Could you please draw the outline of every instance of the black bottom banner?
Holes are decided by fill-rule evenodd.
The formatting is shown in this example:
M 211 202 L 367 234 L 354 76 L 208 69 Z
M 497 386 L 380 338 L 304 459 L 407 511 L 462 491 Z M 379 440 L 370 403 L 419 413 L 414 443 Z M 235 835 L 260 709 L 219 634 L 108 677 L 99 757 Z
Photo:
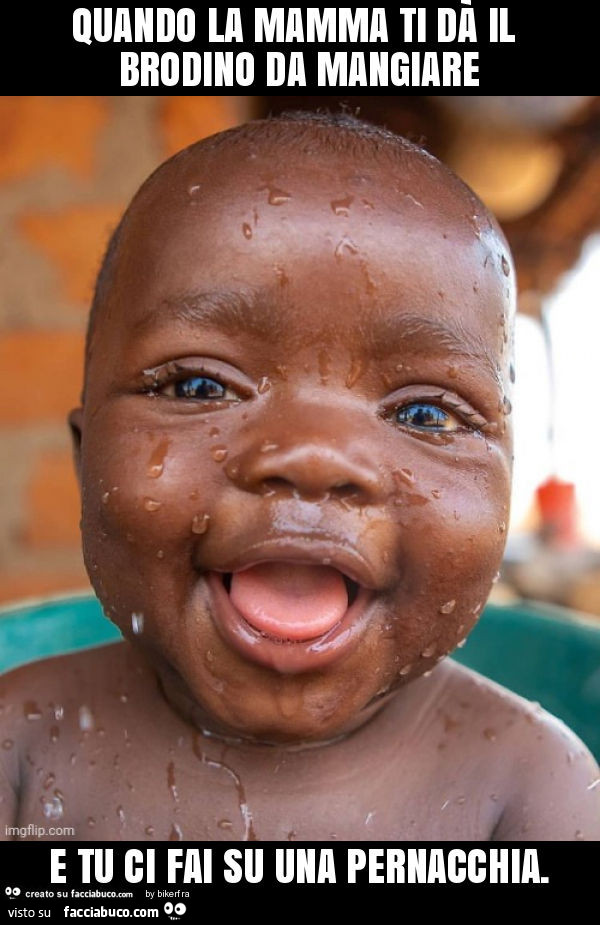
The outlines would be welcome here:
M 2 871 L 1 895 L 6 918 L 58 918 L 62 919 L 127 918 L 181 920 L 203 911 L 207 891 L 269 888 L 281 895 L 291 887 L 353 891 L 385 887 L 389 890 L 409 888 L 440 891 L 489 888 L 549 895 L 593 883 L 598 861 L 597 843 L 559 843 L 484 845 L 477 843 L 338 843 L 333 846 L 298 842 L 291 846 L 279 843 L 197 843 L 176 846 L 171 843 L 94 843 L 26 842 L 3 843 L 0 847 Z

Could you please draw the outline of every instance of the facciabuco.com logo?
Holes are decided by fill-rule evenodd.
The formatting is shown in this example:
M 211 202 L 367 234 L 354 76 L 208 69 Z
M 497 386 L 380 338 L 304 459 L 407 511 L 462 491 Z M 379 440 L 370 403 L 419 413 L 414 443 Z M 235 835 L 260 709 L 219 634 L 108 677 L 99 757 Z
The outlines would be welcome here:
M 114 908 L 102 906 L 98 907 L 78 907 L 64 906 L 64 916 L 68 918 L 126 918 L 130 917 L 141 918 L 159 918 L 159 909 L 154 908 L 148 909 L 138 908 L 132 909 L 120 907 L 114 907 Z

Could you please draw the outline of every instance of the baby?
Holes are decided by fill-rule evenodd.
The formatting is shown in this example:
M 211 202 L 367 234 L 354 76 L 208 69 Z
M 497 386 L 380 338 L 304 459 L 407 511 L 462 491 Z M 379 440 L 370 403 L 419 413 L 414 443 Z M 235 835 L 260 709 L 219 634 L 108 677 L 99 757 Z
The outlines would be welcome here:
M 2 679 L 3 737 L 2 817 L 7 825 L 72 825 L 77 839 L 292 840 L 522 840 L 600 838 L 598 771 L 588 752 L 567 728 L 540 709 L 446 658 L 478 620 L 503 553 L 511 481 L 511 327 L 515 297 L 514 270 L 505 239 L 483 204 L 435 158 L 391 133 L 346 116 L 291 115 L 238 127 L 188 148 L 159 168 L 139 190 L 114 236 L 100 274 L 90 323 L 83 404 L 69 415 L 81 488 L 84 557 L 95 592 L 127 641 L 21 668 Z M 26 701 L 44 705 L 41 720 L 27 721 Z

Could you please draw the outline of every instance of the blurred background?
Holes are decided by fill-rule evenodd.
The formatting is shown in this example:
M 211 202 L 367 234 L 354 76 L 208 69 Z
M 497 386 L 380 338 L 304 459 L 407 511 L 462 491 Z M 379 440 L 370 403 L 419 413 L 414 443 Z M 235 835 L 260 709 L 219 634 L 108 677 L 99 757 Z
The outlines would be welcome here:
M 600 340 L 600 97 L 179 97 L 17 97 L 0 99 L 0 380 L 0 603 L 89 587 L 80 552 L 78 495 L 73 471 L 65 414 L 77 403 L 81 386 L 84 332 L 94 280 L 108 237 L 137 187 L 161 161 L 189 143 L 247 119 L 291 108 L 344 108 L 422 143 L 466 180 L 499 217 L 515 256 L 520 290 L 516 340 L 515 429 L 515 481 L 506 559 L 492 596 L 500 603 L 528 598 L 558 603 L 600 617 L 600 491 L 595 409 Z

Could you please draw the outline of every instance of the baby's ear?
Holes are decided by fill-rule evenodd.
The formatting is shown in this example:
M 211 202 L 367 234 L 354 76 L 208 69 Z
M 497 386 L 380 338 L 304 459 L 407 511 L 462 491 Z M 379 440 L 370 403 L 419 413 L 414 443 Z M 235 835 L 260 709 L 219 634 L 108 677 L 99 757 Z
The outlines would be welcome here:
M 71 434 L 73 451 L 73 457 L 75 466 L 76 474 L 80 489 L 81 489 L 81 448 L 83 417 L 83 409 L 79 407 L 72 410 L 68 416 L 68 422 Z

